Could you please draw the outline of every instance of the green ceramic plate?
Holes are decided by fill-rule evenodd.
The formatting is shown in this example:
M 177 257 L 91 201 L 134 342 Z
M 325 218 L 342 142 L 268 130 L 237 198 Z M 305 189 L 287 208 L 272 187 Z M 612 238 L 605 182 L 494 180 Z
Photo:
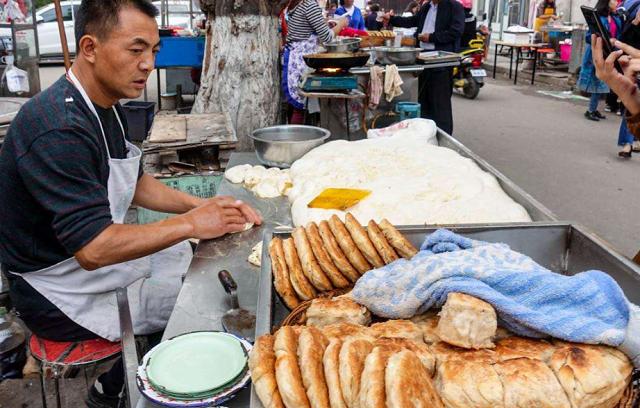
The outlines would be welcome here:
M 236 339 L 223 333 L 209 332 L 199 332 L 180 336 L 165 342 L 158 346 L 149 359 L 146 369 L 149 381 L 158 389 L 174 395 L 202 395 L 225 386 L 236 378 L 245 368 L 247 364 L 247 356 L 240 342 Z

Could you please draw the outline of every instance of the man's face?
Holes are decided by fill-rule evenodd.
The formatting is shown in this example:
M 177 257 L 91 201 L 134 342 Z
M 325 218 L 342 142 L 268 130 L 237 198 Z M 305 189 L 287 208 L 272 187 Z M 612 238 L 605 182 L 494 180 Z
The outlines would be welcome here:
M 353 6 L 354 2 L 354 0 L 345 0 L 344 5 L 345 3 L 345 7 L 348 7 L 346 8 Z
M 154 68 L 155 62 L 155 55 L 159 48 L 159 38 L 158 27 L 155 19 L 132 7 L 124 7 L 119 13 L 119 24 L 112 29 L 110 34 L 96 43 L 94 69 L 96 79 L 107 93 L 117 99 L 136 99 L 143 93 L 147 79 Z

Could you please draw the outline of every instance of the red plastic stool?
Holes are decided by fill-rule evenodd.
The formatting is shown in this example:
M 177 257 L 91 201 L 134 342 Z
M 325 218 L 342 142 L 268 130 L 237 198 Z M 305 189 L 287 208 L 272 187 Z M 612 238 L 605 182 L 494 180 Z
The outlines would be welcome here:
M 557 51 L 553 48 L 540 48 L 535 51 L 539 54 L 539 56 L 538 60 L 539 66 L 543 67 L 544 65 L 544 56 L 547 54 L 551 53 L 555 53 Z
M 52 370 L 55 387 L 56 403 L 58 408 L 60 408 L 61 404 L 59 388 L 59 379 L 64 368 L 69 367 L 75 367 L 77 368 L 106 361 L 119 355 L 122 349 L 120 342 L 110 342 L 101 338 L 84 341 L 74 342 L 59 342 L 42 339 L 32 334 L 29 340 L 29 349 L 32 356 L 41 363 L 41 376 L 43 407 L 46 408 L 45 385 L 45 369 L 49 366 Z

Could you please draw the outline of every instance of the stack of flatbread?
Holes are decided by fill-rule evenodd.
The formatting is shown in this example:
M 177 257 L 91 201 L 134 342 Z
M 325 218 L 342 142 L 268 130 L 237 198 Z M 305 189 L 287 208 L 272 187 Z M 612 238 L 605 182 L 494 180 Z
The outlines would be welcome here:
M 265 408 L 353 408 L 420 408 L 519 408 L 523 407 L 560 408 L 626 408 L 632 365 L 624 354 L 612 347 L 531 339 L 515 336 L 503 329 L 494 329 L 490 341 L 486 337 L 495 316 L 487 312 L 485 302 L 463 295 L 449 298 L 439 315 L 432 312 L 417 316 L 410 320 L 392 320 L 367 326 L 342 322 L 318 326 L 284 326 L 274 334 L 259 337 L 251 353 L 249 364 L 255 390 Z M 343 321 L 357 321 L 363 313 L 352 307 L 350 312 L 342 312 Z M 322 302 L 322 309 L 335 317 L 341 313 Z M 443 341 L 442 337 L 470 345 L 467 349 Z M 342 308 L 350 301 L 347 296 L 334 307 Z M 482 322 L 473 322 L 477 326 L 464 328 L 473 318 Z
M 409 259 L 417 253 L 417 249 L 392 225 L 386 220 L 382 220 L 379 224 L 371 220 L 365 228 L 348 212 L 344 222 L 335 215 L 327 221 L 309 224 L 305 227 L 299 227 L 294 230 L 291 238 L 285 239 L 275 238 L 270 242 L 269 250 L 275 289 L 287 306 L 292 310 L 302 301 L 313 299 L 321 292 L 348 287 L 354 284 L 361 275 L 374 268 L 382 267 L 402 257 Z

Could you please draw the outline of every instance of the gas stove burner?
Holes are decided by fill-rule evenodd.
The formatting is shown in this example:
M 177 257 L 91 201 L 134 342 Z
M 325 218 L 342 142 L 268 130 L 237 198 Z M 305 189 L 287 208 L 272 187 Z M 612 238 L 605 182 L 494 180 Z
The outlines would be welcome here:
M 304 91 L 309 92 L 331 92 L 335 91 L 342 92 L 357 89 L 358 85 L 356 76 L 348 73 L 347 70 L 338 69 L 338 72 L 329 71 L 327 74 L 326 68 L 324 69 L 319 69 L 305 79 L 302 86 Z
M 325 76 L 336 76 L 347 75 L 349 74 L 348 70 L 340 68 L 320 68 L 322 69 L 317 69 L 315 70 L 315 74 Z

